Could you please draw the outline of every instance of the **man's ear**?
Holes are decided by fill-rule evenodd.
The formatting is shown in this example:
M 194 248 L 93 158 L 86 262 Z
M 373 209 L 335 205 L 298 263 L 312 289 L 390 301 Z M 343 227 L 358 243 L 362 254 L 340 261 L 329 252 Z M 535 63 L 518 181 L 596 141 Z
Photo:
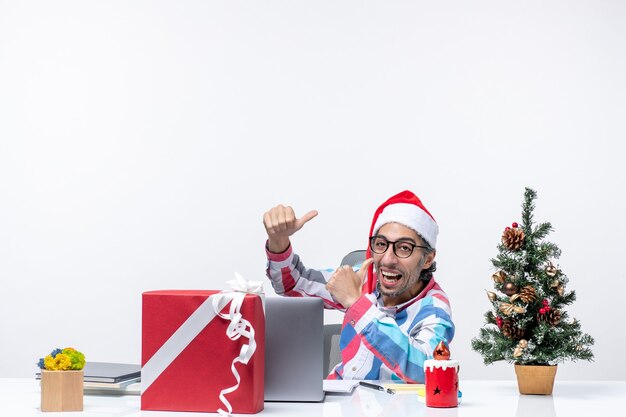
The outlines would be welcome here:
M 426 257 L 424 264 L 423 269 L 427 269 L 431 267 L 434 261 L 436 254 L 436 250 L 433 250 L 433 251 L 427 254 Z

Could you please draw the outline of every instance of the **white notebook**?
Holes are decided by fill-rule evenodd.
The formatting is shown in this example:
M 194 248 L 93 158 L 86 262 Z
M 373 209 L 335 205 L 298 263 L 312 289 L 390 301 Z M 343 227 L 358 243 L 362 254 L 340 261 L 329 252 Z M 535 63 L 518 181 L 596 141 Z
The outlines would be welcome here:
M 351 394 L 359 383 L 359 380 L 323 380 L 323 389 L 326 394 Z

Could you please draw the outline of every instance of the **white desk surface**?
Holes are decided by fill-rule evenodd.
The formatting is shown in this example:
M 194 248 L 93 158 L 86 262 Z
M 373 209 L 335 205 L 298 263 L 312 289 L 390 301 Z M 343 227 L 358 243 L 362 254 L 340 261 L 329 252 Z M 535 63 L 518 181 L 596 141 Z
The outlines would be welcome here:
M 460 387 L 464 398 L 458 408 L 446 409 L 427 408 L 424 403 L 419 401 L 416 393 L 400 393 L 392 395 L 361 387 L 357 388 L 351 396 L 327 396 L 323 403 L 265 403 L 265 408 L 258 416 L 335 417 L 401 417 L 405 416 L 452 417 L 492 416 L 497 417 L 543 417 L 600 416 L 605 417 L 626 415 L 626 381 L 597 381 L 591 382 L 561 381 L 557 379 L 552 396 L 519 395 L 515 381 L 460 381 Z M 136 395 L 120 396 L 102 396 L 84 395 L 84 412 L 58 413 L 40 413 L 40 383 L 34 379 L 0 378 L 0 417 L 34 416 L 39 415 L 77 417 L 106 417 L 139 416 L 148 417 L 177 416 L 196 417 L 204 415 L 219 416 L 213 413 L 193 413 L 149 412 L 140 410 L 140 397 Z

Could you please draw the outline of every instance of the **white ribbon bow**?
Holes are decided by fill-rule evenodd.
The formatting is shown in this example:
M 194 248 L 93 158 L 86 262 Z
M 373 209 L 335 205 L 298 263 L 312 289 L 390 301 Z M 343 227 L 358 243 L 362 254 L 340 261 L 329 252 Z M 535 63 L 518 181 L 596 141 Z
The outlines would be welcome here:
M 263 294 L 263 281 L 250 281 L 246 279 L 241 275 L 235 271 L 235 279 L 227 281 L 225 282 L 231 287 L 233 291 L 241 292 L 251 294 Z
M 220 393 L 219 398 L 228 410 L 227 412 L 220 408 L 217 412 L 221 415 L 230 415 L 232 412 L 232 406 L 225 396 L 227 394 L 236 391 L 240 384 L 240 376 L 235 367 L 236 362 L 247 364 L 256 350 L 255 332 L 254 329 L 248 320 L 244 319 L 240 311 L 242 305 L 246 294 L 263 294 L 263 281 L 249 281 L 239 274 L 235 272 L 235 279 L 226 282 L 233 290 L 235 294 L 231 291 L 223 291 L 213 298 L 213 308 L 216 314 L 224 319 L 231 320 L 226 332 L 228 338 L 234 341 L 243 336 L 249 340 L 249 344 L 242 344 L 238 357 L 234 358 L 231 364 L 231 370 L 237 382 L 234 386 L 223 389 Z M 228 314 L 220 313 L 225 303 L 221 302 L 223 297 L 229 297 L 231 301 L 229 312 Z

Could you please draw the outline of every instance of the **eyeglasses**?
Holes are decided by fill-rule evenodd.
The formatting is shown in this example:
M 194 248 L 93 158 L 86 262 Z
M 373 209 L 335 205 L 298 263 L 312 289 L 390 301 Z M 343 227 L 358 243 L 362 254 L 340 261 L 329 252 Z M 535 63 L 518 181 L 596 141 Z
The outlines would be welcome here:
M 410 242 L 406 241 L 394 241 L 396 242 L 389 241 L 383 236 L 376 235 L 370 238 L 370 247 L 373 252 L 377 254 L 384 254 L 387 250 L 390 245 L 393 245 L 393 253 L 399 258 L 407 258 L 411 256 L 415 248 L 418 247 L 424 249 L 429 249 L 429 247 L 420 245 L 416 245 Z

